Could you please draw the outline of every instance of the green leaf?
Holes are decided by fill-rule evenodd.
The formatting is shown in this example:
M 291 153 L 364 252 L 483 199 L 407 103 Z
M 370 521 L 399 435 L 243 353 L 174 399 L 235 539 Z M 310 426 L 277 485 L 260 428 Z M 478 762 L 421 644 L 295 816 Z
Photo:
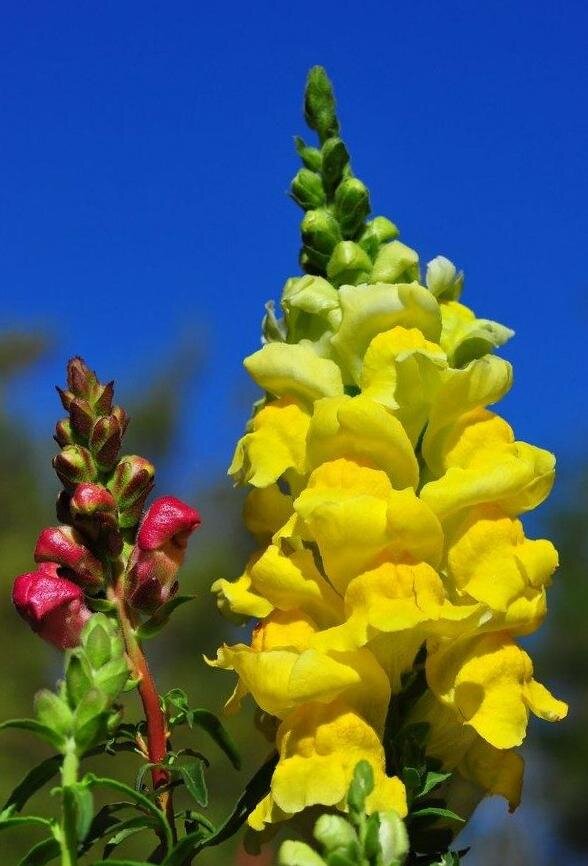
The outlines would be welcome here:
M 93 798 L 91 793 L 86 784 L 81 781 L 69 787 L 74 799 L 77 819 L 77 837 L 81 843 L 86 837 L 92 824 L 94 813 Z
M 125 860 L 113 859 L 108 859 L 104 860 L 95 861 L 91 866 L 151 866 L 153 865 L 146 861 L 139 861 L 124 859 Z
M 10 817 L 0 818 L 0 831 L 21 826 L 32 825 L 47 827 L 52 827 L 52 822 L 44 818 L 37 816 L 8 816 Z
M 18 866 L 43 866 L 60 856 L 60 848 L 59 844 L 55 838 L 50 838 L 39 843 L 32 848 L 19 862 Z
M 461 823 L 465 823 L 464 819 L 452 811 L 448 809 L 440 807 L 424 807 L 424 808 L 411 812 L 409 819 L 436 818 L 443 818 Z
M 415 792 L 421 788 L 422 782 L 420 773 L 413 767 L 405 767 L 402 772 L 402 779 L 405 785 L 410 791 Z
M 119 845 L 126 839 L 132 835 L 145 830 L 154 829 L 153 821 L 145 816 L 138 816 L 119 823 L 114 829 L 117 831 L 108 841 L 105 846 L 103 854 L 106 860 L 114 850 Z
M 64 742 L 63 737 L 58 734 L 49 727 L 33 719 L 13 719 L 0 723 L 0 730 L 11 729 L 16 729 L 29 731 L 58 749 L 62 747 Z
M 148 639 L 156 635 L 167 623 L 172 612 L 180 606 L 194 600 L 197 597 L 193 595 L 180 595 L 174 597 L 160 607 L 152 617 L 138 627 L 136 632 L 137 636 L 140 640 Z
M 109 833 L 120 823 L 118 818 L 114 817 L 115 813 L 119 812 L 125 809 L 136 809 L 137 805 L 131 802 L 120 801 L 105 805 L 95 816 L 88 832 L 80 847 L 79 854 L 83 854 L 91 848 L 95 842 L 102 838 Z
M 146 813 L 154 817 L 159 827 L 163 832 L 167 846 L 171 848 L 172 836 L 171 829 L 164 815 L 159 808 L 146 797 L 132 788 L 117 780 L 105 777 L 98 777 L 92 774 L 87 774 L 84 780 L 90 788 L 96 787 L 107 788 L 111 789 L 123 794 L 127 797 Z
M 86 602 L 93 611 L 107 614 L 116 611 L 116 604 L 107 599 L 103 599 L 94 597 L 87 597 Z
M 214 833 L 216 829 L 213 823 L 204 815 L 197 811 L 188 809 L 181 812 L 176 815 L 177 818 L 183 818 L 185 827 L 186 833 L 190 833 L 195 832 L 197 826 L 203 827 L 210 833 Z
M 204 776 L 204 765 L 203 761 L 197 759 L 192 761 L 186 762 L 175 768 L 180 775 L 188 791 L 197 803 L 205 808 L 208 803 L 208 793 Z
M 13 806 L 16 811 L 20 811 L 25 806 L 29 799 L 33 795 L 58 773 L 62 760 L 62 755 L 55 755 L 44 760 L 26 774 L 22 780 L 12 792 L 3 807 L 3 811 Z
M 448 773 L 433 771 L 429 771 L 426 776 L 424 784 L 421 791 L 415 796 L 418 798 L 422 798 L 451 777 L 452 773 L 448 772 Z
M 241 769 L 241 760 L 235 743 L 232 737 L 214 713 L 204 709 L 193 709 L 189 713 L 192 723 L 204 730 L 213 740 L 225 754 L 236 769 Z

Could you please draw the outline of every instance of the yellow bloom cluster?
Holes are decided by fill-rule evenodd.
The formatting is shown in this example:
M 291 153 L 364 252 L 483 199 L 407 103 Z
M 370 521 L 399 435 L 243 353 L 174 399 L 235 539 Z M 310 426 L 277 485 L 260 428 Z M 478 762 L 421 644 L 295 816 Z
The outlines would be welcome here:
M 362 758 L 372 763 L 376 785 L 368 806 L 407 814 L 403 782 L 386 774 L 384 727 L 387 713 L 423 645 L 427 690 L 411 710 L 410 722 L 428 722 L 427 754 L 475 788 L 505 796 L 513 809 L 519 802 L 523 762 L 513 749 L 522 744 L 530 712 L 551 721 L 563 718 L 567 708 L 533 678 L 532 661 L 516 640 L 539 627 L 546 613 L 545 593 L 558 559 L 550 541 L 526 539 L 519 516 L 544 501 L 554 481 L 554 458 L 549 452 L 516 440 L 508 423 L 488 409 L 509 390 L 513 378 L 510 364 L 490 352 L 511 336 L 509 329 L 477 317 L 458 301 L 463 278 L 446 258 L 439 257 L 428 265 L 426 287 L 415 281 L 334 286 L 321 277 L 305 276 L 287 282 L 282 299 L 287 335 L 309 334 L 296 342 L 269 342 L 245 361 L 246 370 L 267 395 L 237 446 L 229 474 L 250 486 L 244 518 L 261 545 L 237 581 L 218 580 L 214 586 L 222 609 L 259 620 L 250 643 L 222 647 L 212 665 L 237 672 L 238 682 L 227 708 L 234 711 L 249 692 L 261 710 L 279 720 L 276 743 L 280 758 L 268 794 L 248 820 L 256 830 L 315 804 L 342 807 L 355 764 Z M 417 254 L 396 240 L 387 246 L 389 258 L 418 263 Z

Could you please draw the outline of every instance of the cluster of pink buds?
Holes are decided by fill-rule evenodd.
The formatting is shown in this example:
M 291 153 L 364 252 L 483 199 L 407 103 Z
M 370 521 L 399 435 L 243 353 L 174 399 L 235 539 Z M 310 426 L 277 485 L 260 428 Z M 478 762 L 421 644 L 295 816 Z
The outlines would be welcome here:
M 34 555 L 38 570 L 17 576 L 13 591 L 13 601 L 19 613 L 41 637 L 61 648 L 77 646 L 83 625 L 91 614 L 92 598 L 104 597 L 115 579 L 127 605 L 139 613 L 153 613 L 177 592 L 176 574 L 183 560 L 189 536 L 200 523 L 198 511 L 172 497 L 163 497 L 154 501 L 143 517 L 146 500 L 154 485 L 155 469 L 149 461 L 136 455 L 118 456 L 129 419 L 124 409 L 113 405 L 114 383 L 102 384 L 81 358 L 73 358 L 67 366 L 67 389 L 57 389 L 68 416 L 57 423 L 55 438 L 61 449 L 52 462 L 63 487 L 57 501 L 57 516 L 62 525 L 43 529 L 36 543 Z

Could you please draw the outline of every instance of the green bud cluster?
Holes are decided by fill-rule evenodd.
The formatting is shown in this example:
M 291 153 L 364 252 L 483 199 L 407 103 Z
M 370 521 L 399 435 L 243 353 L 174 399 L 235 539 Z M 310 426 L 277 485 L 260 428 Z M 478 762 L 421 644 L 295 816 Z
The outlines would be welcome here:
M 296 148 L 303 164 L 290 185 L 291 198 L 305 211 L 301 226 L 303 244 L 300 253 L 300 264 L 307 273 L 327 277 L 334 286 L 380 281 L 399 282 L 399 277 L 409 281 L 418 277 L 418 263 L 406 261 L 404 252 L 385 253 L 388 244 L 398 236 L 398 228 L 383 216 L 368 221 L 371 208 L 369 192 L 365 184 L 353 174 L 348 150 L 339 133 L 340 129 L 332 86 L 324 69 L 317 66 L 310 69 L 305 92 L 305 117 L 309 127 L 318 133 L 320 148 L 308 146 L 300 136 L 295 139 Z M 402 251 L 408 250 L 403 244 Z
M 82 629 L 80 646 L 68 652 L 66 663 L 65 679 L 59 684 L 57 693 L 44 689 L 35 696 L 35 708 L 38 721 L 54 733 L 54 740 L 64 755 L 73 747 L 79 756 L 105 738 L 120 723 L 120 712 L 114 704 L 127 683 L 129 673 L 124 651 L 124 644 L 116 624 L 103 613 L 95 613 Z
M 392 811 L 374 813 L 366 816 L 366 799 L 374 789 L 373 770 L 368 762 L 362 761 L 357 764 L 347 797 L 348 815 L 323 814 L 315 824 L 313 835 L 320 848 L 320 854 L 303 842 L 290 840 L 283 843 L 279 851 L 278 866 L 402 866 L 408 853 L 409 843 L 406 828 L 397 813 Z

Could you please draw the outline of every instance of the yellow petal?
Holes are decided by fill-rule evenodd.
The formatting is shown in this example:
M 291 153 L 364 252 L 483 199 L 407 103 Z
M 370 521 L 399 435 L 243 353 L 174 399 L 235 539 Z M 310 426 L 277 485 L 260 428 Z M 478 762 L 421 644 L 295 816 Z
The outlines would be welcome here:
M 296 398 L 308 403 L 325 396 L 336 396 L 344 392 L 339 367 L 333 361 L 317 356 L 309 346 L 300 344 L 290 344 L 274 342 L 266 345 L 260 350 L 244 360 L 245 367 L 256 383 L 263 389 L 278 397 L 285 396 Z
M 562 719 L 567 708 L 565 704 L 552 698 L 546 690 L 537 690 L 532 680 L 533 668 L 529 656 L 513 642 L 507 633 L 490 633 L 460 639 L 442 645 L 429 653 L 426 666 L 428 683 L 439 699 L 451 707 L 489 743 L 499 749 L 511 748 L 521 744 L 525 736 L 529 709 L 550 720 Z
M 443 324 L 440 342 L 453 366 L 460 367 L 475 358 L 479 358 L 508 341 L 515 334 L 512 330 L 495 322 L 489 320 L 476 318 L 475 314 L 467 307 L 455 301 L 440 304 Z
M 313 472 L 307 487 L 294 503 L 295 510 L 317 544 L 328 577 L 339 592 L 343 592 L 351 579 L 385 559 L 396 561 L 426 561 L 434 566 L 439 562 L 443 545 L 442 530 L 433 513 L 410 489 L 396 491 L 392 489 L 386 475 L 382 472 L 358 465 L 346 460 L 337 460 L 323 465 Z
M 445 354 L 438 345 L 427 340 L 417 328 L 408 329 L 398 326 L 374 337 L 365 353 L 360 382 L 362 393 L 392 410 L 404 426 L 412 443 L 416 442 L 427 420 L 428 413 L 435 394 L 441 383 L 441 372 L 447 365 Z
M 262 618 L 268 615 L 273 608 L 272 604 L 253 590 L 250 571 L 258 555 L 255 555 L 248 563 L 244 573 L 236 581 L 229 581 L 225 579 L 219 579 L 212 584 L 211 591 L 217 595 L 217 604 L 221 613 L 228 616 L 232 614 L 249 617 Z
M 291 469 L 300 474 L 305 471 L 306 436 L 311 417 L 294 401 L 283 398 L 264 406 L 252 419 L 251 430 L 239 442 L 231 465 L 228 471 L 236 480 L 249 483 L 256 487 L 266 487 L 274 483 L 286 470 Z
M 513 812 L 520 804 L 524 770 L 524 761 L 518 753 L 512 750 L 498 750 L 480 738 L 476 738 L 457 767 L 459 774 L 479 787 L 488 795 L 496 795 L 504 797 L 509 805 L 509 811 Z
M 361 760 L 367 760 L 372 766 L 374 772 L 375 788 L 367 803 L 369 810 L 392 809 L 404 817 L 407 811 L 404 787 L 398 779 L 386 776 L 384 751 L 377 734 L 361 717 L 342 702 L 338 701 L 328 705 L 312 704 L 299 708 L 282 723 L 278 736 L 280 758 L 271 783 L 271 798 L 281 810 L 293 815 L 312 805 L 334 806 L 344 808 L 346 795 L 356 764 Z
M 363 395 L 352 397 L 344 396 L 333 398 L 327 398 L 317 401 L 308 433 L 308 459 L 310 467 L 315 467 L 326 461 L 341 458 L 347 458 L 385 471 L 395 488 L 416 487 L 419 475 L 418 464 L 410 441 L 400 422 L 378 403 Z
M 282 493 L 276 483 L 264 488 L 253 488 L 246 497 L 244 508 L 244 521 L 247 528 L 260 543 L 267 543 L 276 532 L 285 524 L 292 514 L 292 497 Z
M 525 538 L 521 522 L 507 517 L 498 509 L 492 506 L 482 506 L 469 512 L 447 540 L 448 546 L 447 558 L 448 574 L 457 589 L 463 591 L 497 611 L 505 611 L 513 601 L 531 589 L 538 589 L 548 584 L 558 562 L 557 553 L 551 543 L 545 540 L 531 541 Z
M 372 339 L 379 333 L 400 325 L 407 328 L 416 327 L 431 341 L 437 342 L 440 334 L 441 321 L 438 303 L 429 291 L 416 283 L 392 285 L 383 282 L 369 285 L 342 286 L 339 292 L 342 314 L 341 325 L 331 341 L 351 380 L 359 385 L 363 358 Z

